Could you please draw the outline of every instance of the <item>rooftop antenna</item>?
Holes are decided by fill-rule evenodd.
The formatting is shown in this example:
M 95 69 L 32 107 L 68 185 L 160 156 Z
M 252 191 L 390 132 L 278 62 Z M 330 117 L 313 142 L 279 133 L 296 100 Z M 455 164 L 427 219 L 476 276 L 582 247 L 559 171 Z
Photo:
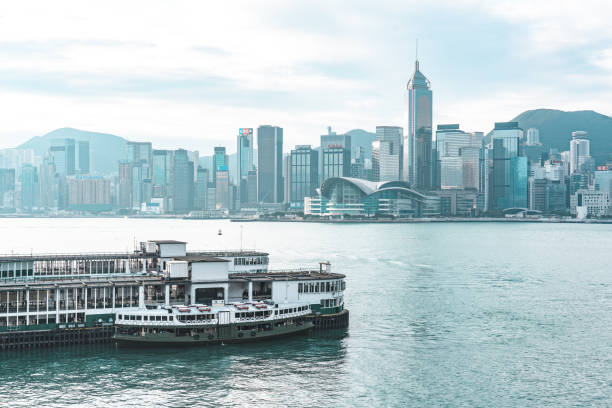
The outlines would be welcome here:
M 417 70 L 419 69 L 418 54 L 418 37 L 416 40 L 416 46 L 415 61 L 415 65 Z

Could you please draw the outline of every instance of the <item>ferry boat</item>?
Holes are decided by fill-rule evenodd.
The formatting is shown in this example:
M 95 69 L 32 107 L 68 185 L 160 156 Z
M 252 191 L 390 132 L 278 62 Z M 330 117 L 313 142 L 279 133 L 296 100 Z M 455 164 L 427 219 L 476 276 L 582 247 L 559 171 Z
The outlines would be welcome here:
M 186 242 L 170 240 L 153 240 L 141 243 L 136 251 L 123 253 L 37 254 L 0 256 L 0 349 L 27 346 L 68 344 L 66 339 L 75 339 L 70 345 L 85 341 L 96 333 L 97 338 L 113 338 L 119 343 L 190 343 L 194 344 L 247 341 L 303 332 L 313 329 L 343 327 L 348 325 L 348 311 L 344 307 L 345 275 L 331 272 L 330 263 L 322 262 L 316 268 L 270 271 L 268 253 L 248 250 L 208 250 L 188 251 Z
M 235 343 L 266 339 L 272 337 L 291 335 L 306 332 L 314 326 L 312 320 L 306 318 L 312 313 L 308 304 L 302 303 L 275 304 L 257 303 L 237 303 L 230 305 L 216 305 L 212 307 L 204 305 L 161 307 L 155 310 L 125 309 L 117 315 L 114 339 L 118 344 L 191 344 Z

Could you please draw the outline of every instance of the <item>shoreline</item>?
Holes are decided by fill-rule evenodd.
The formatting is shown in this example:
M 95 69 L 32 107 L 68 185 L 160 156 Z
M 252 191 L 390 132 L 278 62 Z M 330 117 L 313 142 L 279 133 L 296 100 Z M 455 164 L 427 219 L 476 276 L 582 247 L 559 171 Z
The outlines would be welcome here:
M 0 219 L 57 219 L 74 218 L 91 219 L 95 218 L 112 219 L 171 219 L 192 221 L 227 220 L 231 222 L 278 222 L 301 223 L 352 224 L 395 224 L 418 223 L 510 223 L 552 223 L 561 224 L 565 223 L 570 224 L 612 224 L 612 218 L 608 219 L 588 219 L 580 220 L 573 218 L 527 218 L 471 217 L 447 217 L 425 218 L 379 219 L 331 219 L 327 218 L 319 219 L 315 218 L 303 219 L 288 219 L 282 218 L 274 219 L 260 218 L 222 217 L 200 218 L 190 218 L 183 215 L 82 215 L 50 215 L 24 214 L 20 215 L 10 214 L 0 214 Z

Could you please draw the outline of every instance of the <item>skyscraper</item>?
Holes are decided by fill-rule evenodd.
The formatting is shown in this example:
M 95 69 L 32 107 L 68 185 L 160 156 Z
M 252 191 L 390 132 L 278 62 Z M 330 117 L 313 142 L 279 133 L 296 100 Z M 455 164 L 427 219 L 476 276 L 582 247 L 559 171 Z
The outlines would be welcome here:
M 89 141 L 78 141 L 78 169 L 79 174 L 88 174 L 90 171 L 90 145 Z
M 528 173 L 527 158 L 523 156 L 519 156 L 519 147 L 523 134 L 522 129 L 518 127 L 518 122 L 497 122 L 493 132 L 493 171 L 492 208 L 496 210 L 503 210 L 509 208 L 528 208 L 528 203 L 527 188 L 528 182 Z
M 539 140 L 539 130 L 536 128 L 529 128 L 528 130 L 527 128 L 526 141 L 526 145 L 531 146 L 541 145 L 540 141 Z
M 403 174 L 404 180 L 408 181 L 413 188 L 428 190 L 432 188 L 432 93 L 429 80 L 419 71 L 419 63 L 418 58 L 415 62 L 415 71 L 407 85 L 407 107 L 408 115 L 407 132 L 404 138 L 404 157 Z
M 191 210 L 194 202 L 193 198 L 194 182 L 194 171 L 193 169 L 194 163 L 189 160 L 189 156 L 187 151 L 183 149 L 179 149 L 174 152 L 173 173 L 173 211 L 179 213 L 184 213 Z
M 14 209 L 15 181 L 15 168 L 9 169 L 0 168 L 0 208 L 9 208 Z
M 258 201 L 266 203 L 278 203 L 282 202 L 284 196 L 283 191 L 282 166 L 283 132 L 282 128 L 275 126 L 264 125 L 259 127 L 257 132 L 258 148 Z
M 37 169 L 35 166 L 28 164 L 24 164 L 21 170 L 21 209 L 30 210 L 38 206 L 38 178 Z
M 228 167 L 223 165 L 216 171 L 216 181 L 215 185 L 216 191 L 216 209 L 230 210 L 230 195 L 229 172 Z
M 170 186 L 172 171 L 172 162 L 173 152 L 169 150 L 153 150 L 152 155 L 152 169 L 153 197 L 159 198 L 171 196 L 171 190 Z
M 117 196 L 117 204 L 120 209 L 132 209 L 132 163 L 126 160 L 122 160 L 118 162 L 119 170 L 119 178 Z
M 576 131 L 572 133 L 572 138 L 570 142 L 570 174 L 586 171 L 591 158 L 590 155 L 590 142 L 585 131 Z
M 458 124 L 441 124 L 437 126 L 435 145 L 435 154 L 433 166 L 433 187 L 443 189 L 461 189 L 466 188 L 464 184 L 464 167 L 468 172 L 467 178 L 474 175 L 472 168 L 474 165 L 474 154 L 477 168 L 479 161 L 479 152 L 469 151 L 469 147 L 478 147 L 472 145 L 473 134 L 461 131 Z M 476 188 L 471 181 L 470 188 Z M 464 162 L 471 165 L 465 167 Z
M 199 165 L 197 171 L 197 176 L 195 192 L 195 209 L 200 210 L 207 210 L 207 194 L 209 179 L 208 173 L 209 175 L 208 169 L 203 168 Z
M 75 175 L 75 139 L 52 139 L 49 151 L 55 164 L 57 174 L 61 176 Z
M 248 200 L 248 190 L 247 186 L 248 178 L 248 173 L 253 167 L 253 128 L 240 128 L 238 137 L 237 162 L 237 168 L 238 190 L 241 203 L 246 203 Z
M 389 126 L 376 126 L 376 141 L 372 142 L 372 172 L 374 181 L 397 181 L 401 180 L 402 169 L 403 143 L 403 130 L 401 127 Z
M 344 134 L 337 135 L 336 132 L 331 131 L 331 127 L 328 127 L 328 134 L 321 136 L 320 156 L 321 162 L 320 169 L 320 183 L 331 177 L 348 177 L 351 173 L 351 136 Z
M 214 147 L 213 164 L 212 175 L 213 173 L 213 183 L 216 183 L 216 173 L 223 167 L 229 168 L 228 157 L 226 153 L 226 148 L 222 146 Z
M 318 152 L 312 149 L 310 145 L 300 145 L 291 151 L 290 160 L 290 170 L 289 181 L 290 186 L 289 201 L 292 208 L 303 208 L 304 197 L 313 197 L 318 186 Z

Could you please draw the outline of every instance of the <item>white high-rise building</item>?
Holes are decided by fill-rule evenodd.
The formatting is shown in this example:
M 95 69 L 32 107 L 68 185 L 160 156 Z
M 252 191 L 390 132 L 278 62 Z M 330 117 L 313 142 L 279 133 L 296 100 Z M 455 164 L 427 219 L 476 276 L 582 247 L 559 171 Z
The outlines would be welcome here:
M 585 131 L 576 131 L 572 133 L 572 139 L 570 142 L 570 155 L 569 159 L 570 163 L 570 174 L 582 172 L 584 167 L 590 160 L 590 142 Z
M 539 130 L 536 128 L 528 128 L 527 131 L 526 140 L 526 144 L 530 146 L 537 146 L 541 145 L 540 141 L 539 140 Z
M 403 152 L 403 128 L 394 126 L 376 126 L 376 141 L 372 142 L 372 170 L 374 181 L 398 181 L 402 179 L 401 167 Z

